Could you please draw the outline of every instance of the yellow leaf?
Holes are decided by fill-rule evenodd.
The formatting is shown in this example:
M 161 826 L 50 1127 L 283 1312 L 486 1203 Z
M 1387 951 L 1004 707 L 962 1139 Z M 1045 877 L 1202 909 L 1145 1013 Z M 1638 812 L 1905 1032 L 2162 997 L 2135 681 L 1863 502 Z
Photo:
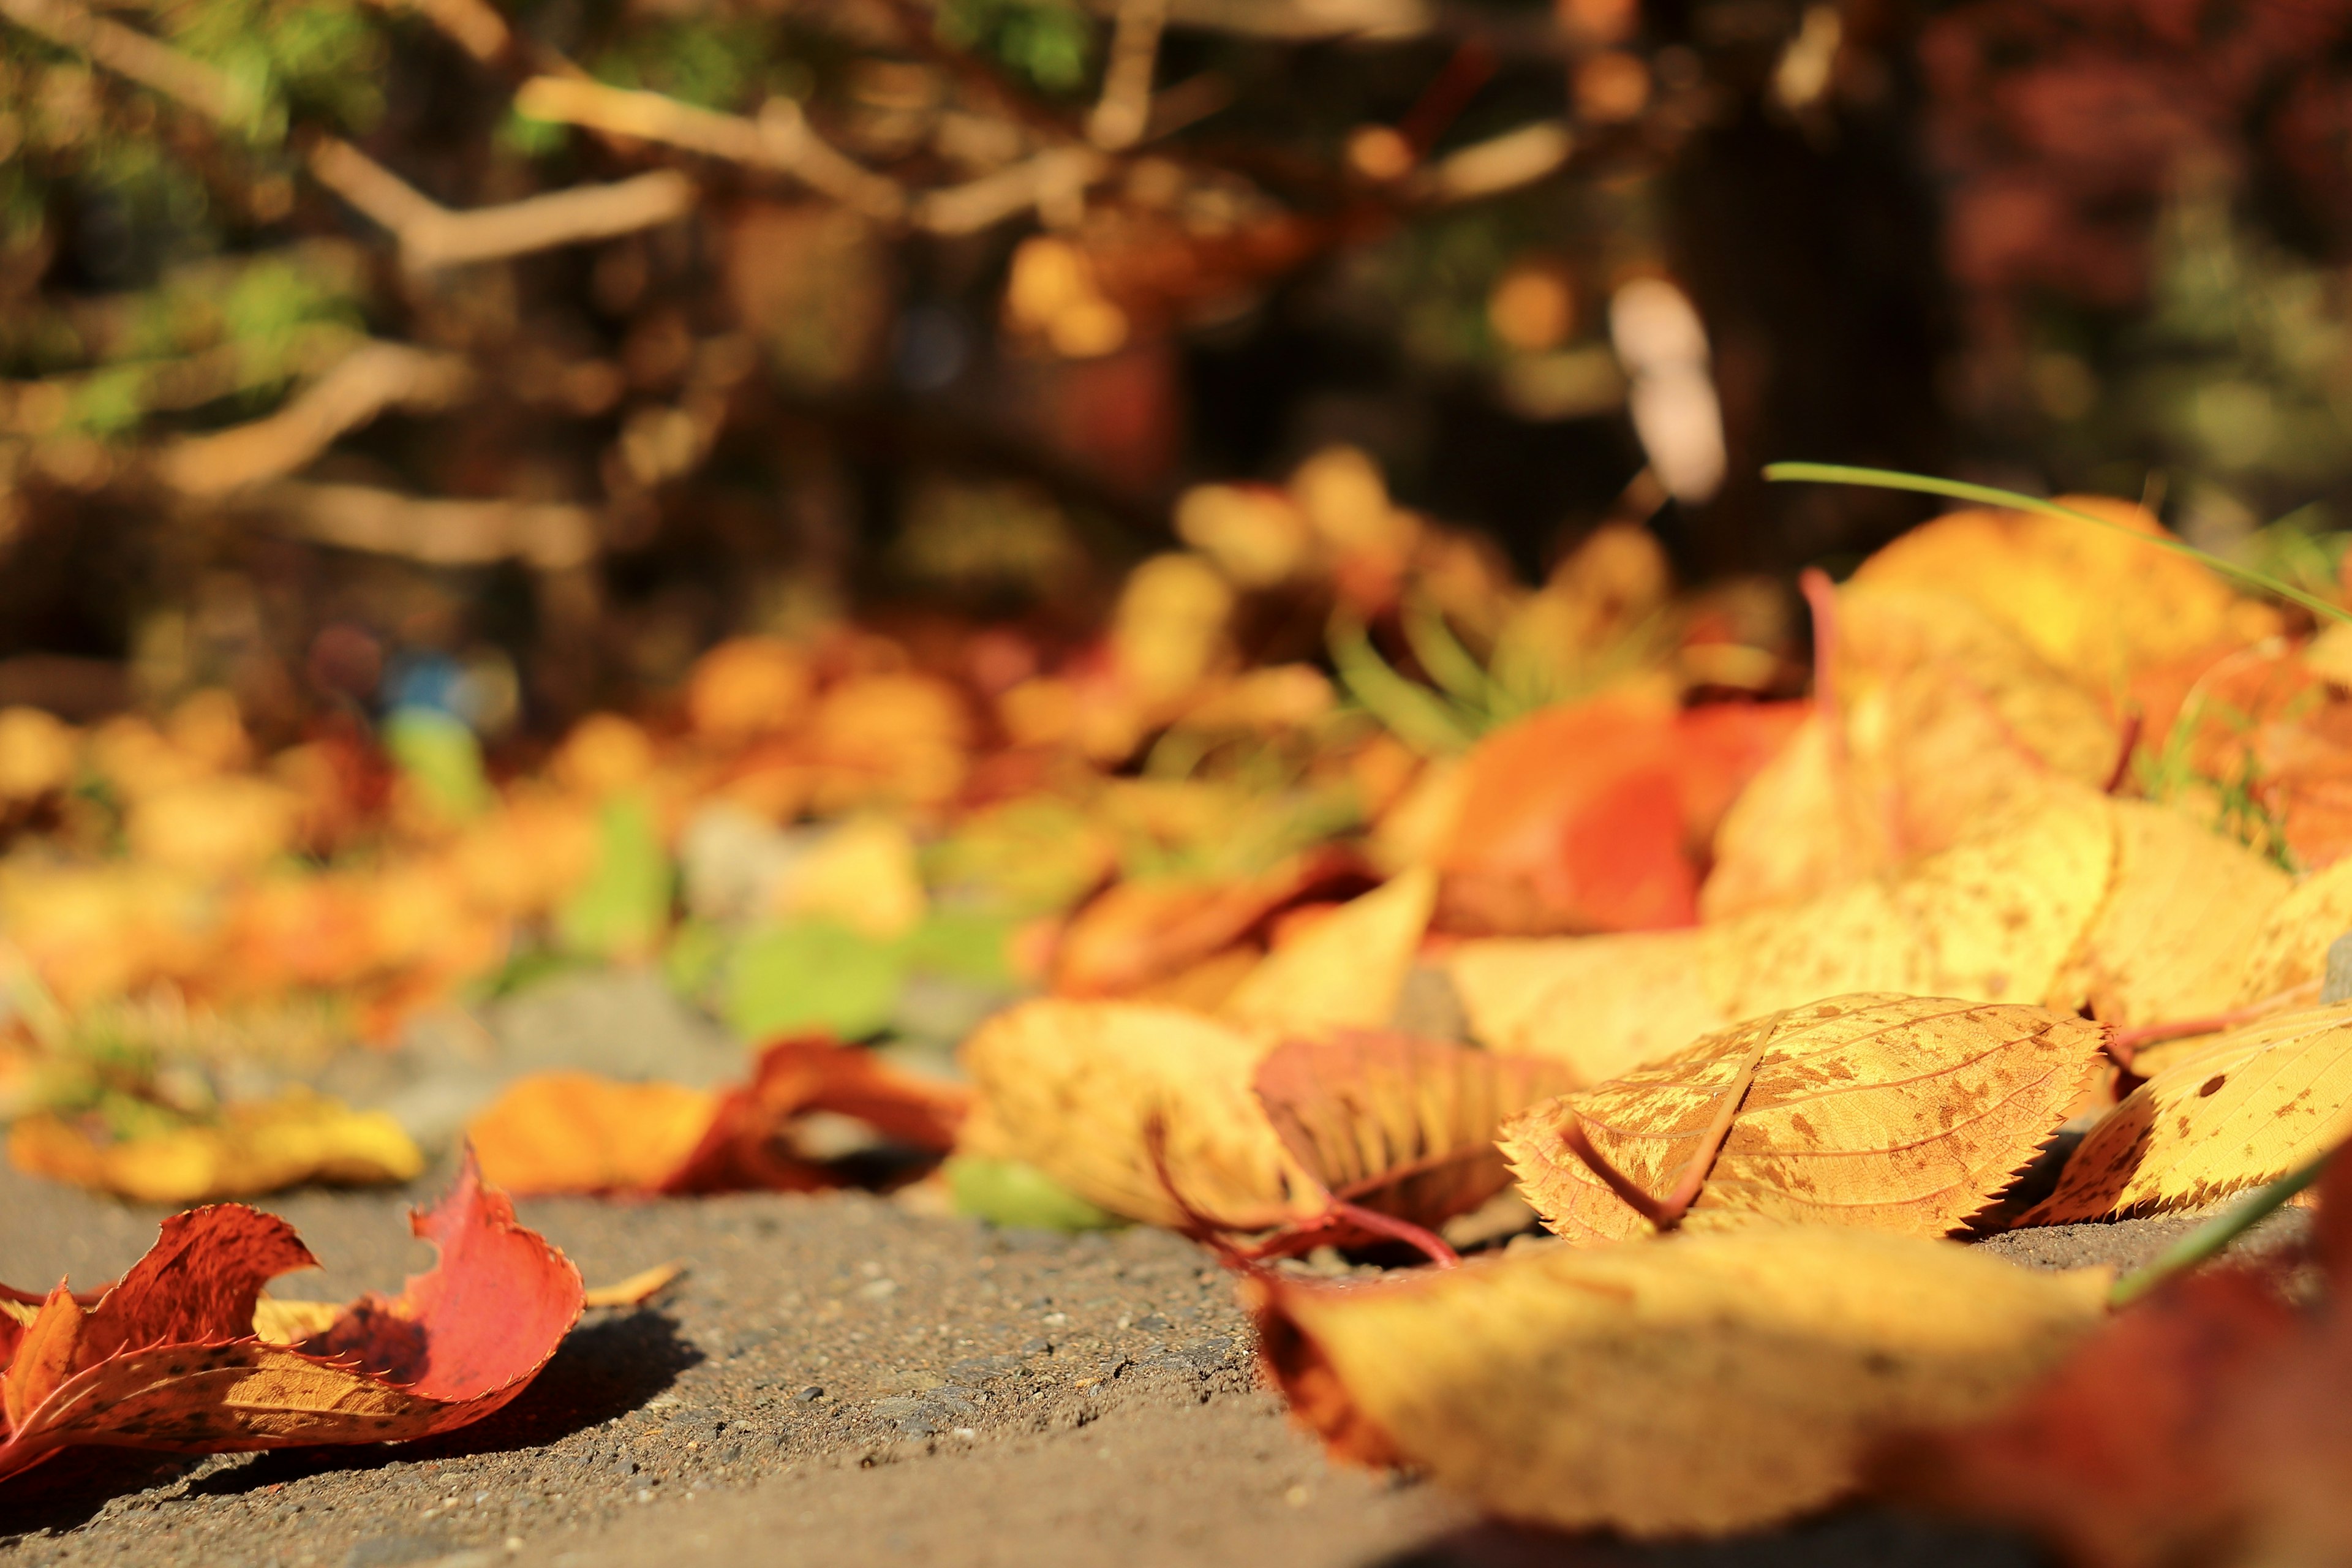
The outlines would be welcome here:
M 2292 885 L 2290 878 L 2239 843 L 2222 837 L 2178 810 L 2147 802 L 2116 800 L 2108 806 L 2117 834 L 2113 887 L 2052 994 L 2089 1004 L 2095 1016 L 2110 1022 L 2148 1023 L 2201 1017 L 2230 1006 L 2242 982 L 2242 955 Z
M 1882 1434 L 1989 1415 L 2053 1364 L 2102 1314 L 2105 1271 L 2037 1275 L 1949 1244 L 1844 1230 L 1771 1226 L 1744 1232 L 1591 1248 L 1549 1245 L 1352 1288 L 1266 1279 L 1259 1282 L 1261 1337 L 1269 1363 L 1302 1417 L 1348 1458 L 1419 1467 L 1508 1519 L 1569 1529 L 1612 1528 L 1637 1537 L 1727 1534 L 1801 1515 L 1853 1490 L 1863 1455 Z
M 904 822 L 881 816 L 864 816 L 840 824 L 793 863 L 775 886 L 773 913 L 788 917 L 828 917 L 878 941 L 896 940 L 920 923 L 928 905 L 914 843 Z
M 1339 908 L 1263 960 L 1225 1002 L 1222 1011 L 1237 1020 L 1276 1028 L 1379 1027 L 1389 1022 L 1431 916 L 1436 892 L 1436 872 L 1420 866 Z
M 1260 1110 L 1251 1083 L 1273 1038 L 1172 1007 L 1143 1004 L 1042 999 L 1021 1005 L 989 1020 L 964 1043 L 960 1055 L 980 1097 L 959 1147 L 1028 1162 L 1065 1188 L 1113 1213 L 1160 1225 L 1180 1225 L 1184 1217 L 1152 1168 L 1146 1127 L 1156 1117 L 1164 1128 L 1169 1172 L 1185 1199 L 1204 1214 L 1243 1230 L 1273 1226 L 1319 1209 L 1320 1190 L 1287 1153 Z
M 686 1273 L 685 1264 L 673 1261 L 654 1266 L 607 1286 L 587 1288 L 583 1297 L 583 1307 L 606 1308 L 641 1305 Z
M 1962 598 L 2013 631 L 2083 688 L 2100 694 L 2117 689 L 2136 671 L 2233 640 L 2252 640 L 2277 627 L 2276 614 L 2246 603 L 2202 564 L 2122 533 L 2040 513 L 1969 509 L 1946 514 L 1905 534 L 1864 563 L 1853 580 L 1873 586 L 1906 586 Z M 2152 539 L 2169 536 L 2146 510 L 2111 497 L 2062 497 L 2061 504 L 2100 516 Z
M 1498 939 L 1464 942 L 1448 954 L 1443 965 L 1463 1003 L 1474 1037 L 1496 1050 L 1548 1058 L 1567 1066 L 1579 1084 L 1599 1083 L 1676 1049 L 1730 1021 L 1697 983 L 1705 938 L 1696 930 L 1552 939 Z
M 467 1133 L 486 1180 L 520 1194 L 655 1190 L 684 1163 L 711 1126 L 719 1098 L 709 1091 L 665 1082 L 624 1083 L 583 1071 L 560 1070 L 530 1075 L 516 1080 L 468 1123 Z
M 2038 1007 L 1863 994 L 1835 997 L 1744 1023 L 1620 1079 L 1536 1108 L 1506 1126 L 1500 1142 L 1530 1203 L 1553 1230 L 1583 1242 L 1647 1235 L 1652 1228 L 1563 1143 L 1562 1131 L 1572 1116 L 1601 1155 L 1644 1191 L 1663 1198 L 1697 1151 L 1727 1093 L 1736 1093 L 1748 1059 L 1757 1057 L 1752 1080 L 1689 1216 L 1692 1226 L 1766 1219 L 1844 1226 L 1928 1237 L 1948 1234 L 1986 1205 L 2074 1109 L 2103 1067 L 2100 1026 Z
M 2230 1031 L 2144 1082 L 2095 1126 L 2070 1157 L 2053 1194 L 2025 1215 L 2021 1224 L 2055 1224 L 2197 1206 L 2277 1178 L 2352 1136 L 2352 1005 L 2339 1005 L 2278 1016 Z
M 118 1143 L 103 1144 L 62 1118 L 45 1113 L 21 1118 L 10 1131 L 9 1156 L 17 1169 L 143 1202 L 182 1205 L 271 1192 L 306 1183 L 357 1185 L 405 1183 L 422 1172 L 424 1157 L 396 1121 L 382 1111 L 353 1111 L 333 1100 L 293 1089 L 270 1100 L 230 1107 L 218 1125 L 191 1127 Z
M 2274 906 L 2250 942 L 2236 965 L 2239 979 L 2233 1003 L 2249 1005 L 2324 979 L 2327 948 L 2336 938 L 2352 931 L 2352 858 L 2347 858 L 2302 879 Z

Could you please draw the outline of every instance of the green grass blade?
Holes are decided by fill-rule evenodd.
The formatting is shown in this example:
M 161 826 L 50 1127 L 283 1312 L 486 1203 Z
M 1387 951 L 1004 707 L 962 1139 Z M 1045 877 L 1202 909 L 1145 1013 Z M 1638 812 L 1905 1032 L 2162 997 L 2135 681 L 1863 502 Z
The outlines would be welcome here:
M 1492 694 L 1486 672 L 1455 637 L 1441 611 L 1423 595 L 1412 595 L 1406 600 L 1402 619 L 1402 630 L 1414 657 L 1442 689 L 1465 709 L 1481 711 L 1491 706 Z
M 2242 1234 L 2320 1178 L 2336 1152 L 2330 1151 L 2294 1171 L 2258 1189 L 2196 1228 L 2147 1266 L 2116 1280 L 2108 1294 L 2108 1306 L 2118 1310 L 2146 1296 L 2161 1284 L 2215 1256 Z
M 1767 480 L 1833 483 L 1903 490 L 2037 512 L 2084 522 L 2117 531 L 2189 558 L 2328 618 L 2352 623 L 2352 612 L 2262 573 L 2237 564 L 2170 536 L 2151 536 L 2088 512 L 2012 490 L 1901 471 L 1844 465 L 1794 461 L 1768 464 L 1763 471 Z
M 1475 733 L 1434 692 L 1398 674 L 1374 649 L 1363 623 L 1350 615 L 1334 615 L 1328 629 L 1328 646 L 1340 680 L 1356 700 L 1406 743 L 1430 756 L 1444 756 L 1468 750 Z

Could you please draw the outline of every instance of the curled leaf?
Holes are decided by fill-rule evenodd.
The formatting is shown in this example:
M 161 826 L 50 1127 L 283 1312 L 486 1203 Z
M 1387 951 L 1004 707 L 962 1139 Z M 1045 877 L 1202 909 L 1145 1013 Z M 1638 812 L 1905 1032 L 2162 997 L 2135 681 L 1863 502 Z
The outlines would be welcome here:
M 1275 1131 L 1297 1163 L 1336 1199 L 1428 1227 L 1471 1210 L 1509 1184 L 1510 1173 L 1494 1139 L 1504 1120 L 1565 1086 L 1566 1069 L 1542 1059 L 1507 1057 L 1451 1043 L 1386 1033 L 1347 1033 L 1327 1041 L 1287 1040 L 1258 1064 L 1255 1090 Z
M 1389 1022 L 1429 921 L 1435 896 L 1435 874 L 1425 868 L 1410 870 L 1336 910 L 1262 961 L 1225 1002 L 1222 1011 L 1235 1019 L 1273 1027 L 1378 1027 Z
M 1767 1219 L 1835 1225 L 1928 1237 L 1948 1234 L 1986 1206 L 2074 1107 L 2103 1068 L 2099 1026 L 2036 1007 L 1883 994 L 1837 996 L 1747 1022 L 1622 1078 L 1534 1109 L 1505 1128 L 1501 1142 L 1528 1200 L 1552 1229 L 1581 1242 L 1645 1235 L 1648 1226 L 1562 1140 L 1571 1118 L 1601 1157 L 1642 1191 L 1662 1196 L 1686 1167 L 1753 1058 L 1753 1078 L 1690 1213 L 1693 1225 Z
M 1987 1415 L 2058 1361 L 2101 1313 L 2105 1271 L 2037 1275 L 1944 1243 L 1843 1230 L 1779 1227 L 1595 1248 L 1542 1246 L 1366 1285 L 1331 1287 L 1267 1276 L 1253 1282 L 1265 1356 L 1299 1416 L 1346 1458 L 1420 1467 L 1507 1518 L 1570 1529 L 1612 1528 L 1635 1536 L 1718 1535 L 1787 1520 L 1853 1490 L 1864 1453 L 1886 1432 Z
M 2057 1224 L 2197 1206 L 2278 1178 L 2352 1135 L 2352 1005 L 2291 1013 L 2231 1030 L 2152 1077 L 2101 1118 L 2069 1158 L 2054 1193 L 2023 1217 L 2022 1224 Z
M 369 1294 L 294 1344 L 271 1343 L 255 1331 L 266 1279 L 316 1262 L 284 1221 L 232 1204 L 171 1216 L 151 1252 L 86 1309 L 60 1286 L 29 1324 L 0 1317 L 0 1352 L 9 1358 L 0 1392 L 8 1426 L 0 1448 L 0 1478 L 26 1468 L 68 1445 L 89 1444 L 204 1452 L 414 1438 L 467 1425 L 502 1407 L 530 1383 L 580 1314 L 580 1276 L 562 1254 L 517 1222 L 506 1195 L 485 1186 L 470 1156 L 448 1196 L 412 1224 L 440 1253 L 437 1264 L 393 1299 Z

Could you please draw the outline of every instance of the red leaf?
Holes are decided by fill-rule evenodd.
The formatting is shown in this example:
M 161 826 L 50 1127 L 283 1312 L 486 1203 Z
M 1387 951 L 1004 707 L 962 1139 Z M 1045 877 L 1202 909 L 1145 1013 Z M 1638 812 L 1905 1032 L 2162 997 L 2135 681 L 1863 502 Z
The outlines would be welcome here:
M 812 1111 L 826 1111 L 856 1118 L 898 1142 L 942 1154 L 951 1150 L 970 1094 L 953 1086 L 927 1082 L 893 1069 L 867 1051 L 816 1037 L 779 1041 L 764 1050 L 750 1083 L 726 1091 L 699 1145 L 657 1190 L 677 1195 L 746 1190 L 814 1190 L 837 1184 L 838 1178 L 820 1164 L 796 1157 L 778 1144 L 791 1121 Z

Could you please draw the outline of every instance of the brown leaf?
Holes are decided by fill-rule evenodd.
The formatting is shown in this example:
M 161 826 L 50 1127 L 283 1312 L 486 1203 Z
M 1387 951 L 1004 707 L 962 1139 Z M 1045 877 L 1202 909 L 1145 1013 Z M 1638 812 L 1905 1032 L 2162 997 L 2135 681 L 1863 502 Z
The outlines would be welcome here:
M 2035 1007 L 1889 995 L 1839 996 L 1750 1021 L 1697 1041 L 1682 1053 L 1531 1110 L 1505 1128 L 1501 1143 L 1529 1201 L 1555 1231 L 1584 1242 L 1646 1235 L 1650 1226 L 1562 1142 L 1571 1116 L 1609 1163 L 1653 1195 L 1664 1195 L 1693 1157 L 1750 1056 L 1761 1051 L 1740 1108 L 1690 1215 L 1693 1225 L 1769 1219 L 1848 1226 L 1927 1237 L 1950 1234 L 1988 1204 L 2068 1114 L 2101 1072 L 2103 1030 L 2095 1024 Z
M 1945 1243 L 1832 1229 L 1770 1226 L 1738 1233 L 1586 1248 L 1550 1244 L 1361 1285 L 1328 1286 L 1265 1275 L 1253 1283 L 1265 1357 L 1296 1409 L 1344 1458 L 1423 1468 L 1507 1518 L 1570 1529 L 1611 1528 L 1639 1537 L 1722 1534 L 1784 1521 L 1846 1494 L 1873 1440 L 1900 1427 L 1970 1418 L 1993 1410 L 2053 1363 L 2100 1315 L 2105 1272 L 2037 1275 Z
M 1328 1040 L 1288 1040 L 1260 1061 L 1253 1087 L 1268 1120 L 1292 1157 L 1335 1197 L 1427 1227 L 1470 1210 L 1508 1185 L 1511 1177 L 1494 1139 L 1504 1120 L 1565 1087 L 1565 1070 L 1557 1064 L 1397 1034 L 1349 1032 Z

